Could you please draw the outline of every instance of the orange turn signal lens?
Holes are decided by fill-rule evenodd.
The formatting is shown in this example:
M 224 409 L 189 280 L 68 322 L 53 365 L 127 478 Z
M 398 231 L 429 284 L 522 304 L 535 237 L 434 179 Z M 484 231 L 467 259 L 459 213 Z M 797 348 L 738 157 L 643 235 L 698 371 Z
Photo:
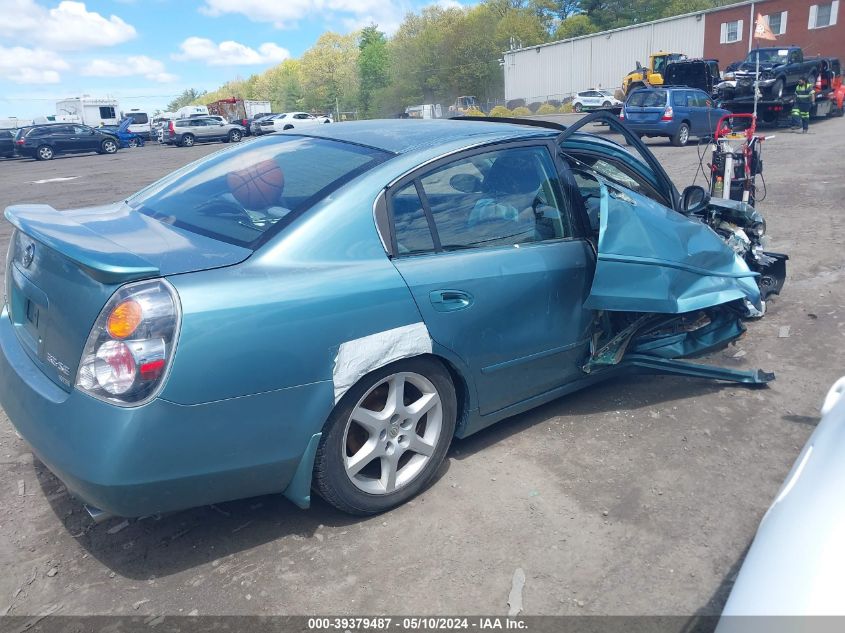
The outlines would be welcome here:
M 114 339 L 123 339 L 133 334 L 141 323 L 143 316 L 143 311 L 141 305 L 137 302 L 133 300 L 127 300 L 117 305 L 112 311 L 107 320 L 107 331 Z

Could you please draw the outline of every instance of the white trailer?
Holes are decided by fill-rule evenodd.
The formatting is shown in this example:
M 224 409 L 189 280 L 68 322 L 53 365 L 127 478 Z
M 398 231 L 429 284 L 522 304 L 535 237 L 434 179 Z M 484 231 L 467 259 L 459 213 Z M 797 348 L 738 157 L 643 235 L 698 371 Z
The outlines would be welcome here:
M 272 113 L 270 101 L 252 100 L 243 100 L 246 117 L 244 118 L 251 119 L 258 115 Z
M 191 105 L 189 106 L 184 106 L 178 109 L 175 114 L 175 118 L 188 118 L 192 116 L 200 116 L 209 114 L 208 107 L 203 105 Z
M 94 127 L 102 125 L 118 125 L 120 121 L 119 114 L 119 104 L 116 99 L 104 98 L 93 98 L 87 95 L 79 97 L 74 97 L 57 101 L 56 106 L 56 118 L 65 121 L 73 121 Z

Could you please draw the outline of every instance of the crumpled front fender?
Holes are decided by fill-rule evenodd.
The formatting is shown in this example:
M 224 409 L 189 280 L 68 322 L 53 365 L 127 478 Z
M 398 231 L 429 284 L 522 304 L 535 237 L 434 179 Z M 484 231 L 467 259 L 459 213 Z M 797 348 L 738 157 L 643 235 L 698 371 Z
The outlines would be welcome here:
M 745 261 L 735 254 L 718 234 L 702 222 L 685 216 L 631 191 L 605 183 L 601 188 L 600 223 L 597 266 L 590 294 L 585 304 L 589 309 L 633 312 L 679 314 L 744 299 L 761 309 L 761 299 L 756 280 L 758 274 L 750 270 Z

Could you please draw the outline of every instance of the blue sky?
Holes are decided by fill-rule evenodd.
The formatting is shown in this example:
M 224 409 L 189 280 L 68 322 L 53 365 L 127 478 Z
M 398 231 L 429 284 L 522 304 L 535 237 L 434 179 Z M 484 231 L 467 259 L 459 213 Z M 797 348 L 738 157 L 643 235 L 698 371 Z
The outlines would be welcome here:
M 84 94 L 119 99 L 121 108 L 159 109 L 185 88 L 214 89 L 227 80 L 259 72 L 289 57 L 299 57 L 325 31 L 349 32 L 374 22 L 390 34 L 396 29 L 407 11 L 417 11 L 435 0 L 89 0 L 82 2 L 63 0 L 0 0 L 0 118 L 15 116 L 25 118 L 54 113 L 56 99 Z M 458 0 L 436 0 L 438 5 L 457 6 Z

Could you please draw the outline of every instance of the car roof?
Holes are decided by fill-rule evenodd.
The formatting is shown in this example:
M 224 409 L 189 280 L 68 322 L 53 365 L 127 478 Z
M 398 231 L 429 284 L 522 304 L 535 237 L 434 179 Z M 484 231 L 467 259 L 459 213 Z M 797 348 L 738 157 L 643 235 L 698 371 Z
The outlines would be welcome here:
M 308 135 L 365 145 L 397 154 L 420 150 L 463 139 L 467 141 L 478 142 L 556 136 L 561 130 L 525 125 L 484 121 L 437 119 L 382 119 L 339 123 L 318 126 L 318 129 Z

